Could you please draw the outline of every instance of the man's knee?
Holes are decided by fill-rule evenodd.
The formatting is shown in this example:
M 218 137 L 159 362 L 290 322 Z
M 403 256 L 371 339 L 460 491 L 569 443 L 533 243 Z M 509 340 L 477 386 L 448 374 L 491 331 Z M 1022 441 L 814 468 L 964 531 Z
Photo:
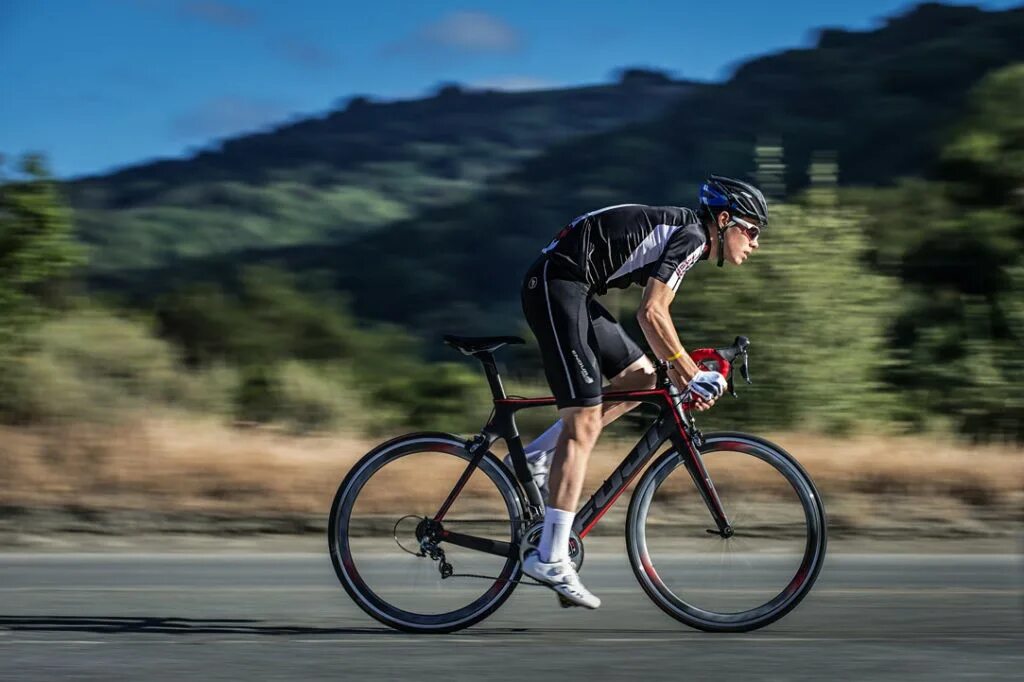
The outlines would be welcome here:
M 568 408 L 560 410 L 560 416 L 563 422 L 563 437 L 570 438 L 592 446 L 600 434 L 602 427 L 602 410 L 601 405 L 590 407 Z
M 643 356 L 623 370 L 610 381 L 613 390 L 641 390 L 654 388 L 656 383 L 656 371 L 654 366 L 647 357 Z

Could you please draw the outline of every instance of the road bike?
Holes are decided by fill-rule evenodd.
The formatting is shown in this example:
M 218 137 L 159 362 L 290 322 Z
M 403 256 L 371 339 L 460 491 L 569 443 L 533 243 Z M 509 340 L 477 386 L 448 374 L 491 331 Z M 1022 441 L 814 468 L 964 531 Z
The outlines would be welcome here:
M 826 551 L 827 521 L 822 501 L 810 477 L 792 456 L 766 439 L 738 432 L 700 433 L 691 412 L 695 402 L 669 380 L 667 364 L 659 361 L 654 389 L 604 393 L 604 402 L 644 402 L 659 408 L 656 417 L 621 463 L 576 514 L 570 540 L 570 558 L 579 571 L 584 568 L 584 539 L 640 473 L 625 518 L 626 549 L 633 572 L 648 597 L 670 617 L 700 630 L 718 632 L 748 631 L 766 626 L 787 614 L 809 593 L 821 569 Z M 444 337 L 446 344 L 481 361 L 494 400 L 492 416 L 478 434 L 468 439 L 448 433 L 424 432 L 401 436 L 379 445 L 356 463 L 337 490 L 328 523 L 329 551 L 337 576 L 350 597 L 370 616 L 398 631 L 443 634 L 468 627 L 493 614 L 522 582 L 521 559 L 540 542 L 545 503 L 529 469 L 515 419 L 518 410 L 555 405 L 554 397 L 524 398 L 507 396 L 493 355 L 502 345 L 525 343 L 517 337 Z M 696 363 L 726 375 L 730 394 L 734 395 L 733 365 L 749 384 L 749 340 L 739 336 L 731 346 L 691 352 Z M 505 440 L 512 464 L 511 469 L 490 450 L 498 439 Z

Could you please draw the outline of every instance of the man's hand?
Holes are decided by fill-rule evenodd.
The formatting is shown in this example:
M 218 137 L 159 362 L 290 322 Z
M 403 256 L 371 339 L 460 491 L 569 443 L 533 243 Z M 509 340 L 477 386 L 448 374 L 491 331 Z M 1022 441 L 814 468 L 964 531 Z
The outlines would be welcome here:
M 698 411 L 704 411 L 710 408 L 727 389 L 727 383 L 725 378 L 721 373 L 713 371 L 698 371 L 685 386 L 685 390 L 695 401 L 695 406 Z
M 668 371 L 670 379 L 679 389 L 685 395 L 688 391 L 688 386 L 689 382 L 679 370 L 676 366 L 670 366 Z M 705 401 L 695 394 L 691 396 L 695 401 L 694 408 L 699 411 L 704 411 L 708 409 L 714 404 L 715 400 Z

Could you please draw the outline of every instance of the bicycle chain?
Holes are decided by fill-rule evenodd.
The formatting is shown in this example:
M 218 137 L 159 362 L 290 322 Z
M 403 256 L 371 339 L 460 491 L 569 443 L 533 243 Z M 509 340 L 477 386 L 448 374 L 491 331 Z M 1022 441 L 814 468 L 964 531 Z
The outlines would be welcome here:
M 504 583 L 513 582 L 520 585 L 542 587 L 548 587 L 529 576 L 533 583 L 523 582 L 522 578 L 515 581 L 503 580 L 496 576 L 489 576 L 480 574 L 462 573 L 455 573 L 452 564 L 447 561 L 444 550 L 432 544 L 428 544 L 418 553 L 409 552 L 417 556 L 424 558 L 428 557 L 433 560 L 438 562 L 438 569 L 441 576 L 442 580 L 453 578 L 469 578 L 491 580 Z
M 529 578 L 533 582 L 523 582 L 523 578 L 513 581 L 503 580 L 495 576 L 488 576 L 477 574 L 450 573 L 446 578 L 442 573 L 442 579 L 453 578 L 470 578 L 492 580 L 498 582 L 507 583 L 512 582 L 512 583 L 529 587 L 549 587 L 529 576 L 524 576 Z
M 507 583 L 511 582 L 529 587 L 549 587 L 529 576 L 523 576 L 530 578 L 531 582 L 524 582 L 522 577 L 515 581 L 503 580 L 496 576 L 489 576 L 480 574 L 462 573 L 454 573 L 454 567 L 447 560 L 444 550 L 432 542 L 423 542 L 418 553 L 404 547 L 398 539 L 397 526 L 407 518 L 417 518 L 413 515 L 408 515 L 399 519 L 394 528 L 394 538 L 400 549 L 415 556 L 423 558 L 429 558 L 438 562 L 438 569 L 442 579 L 457 578 L 468 578 L 490 580 L 497 582 Z

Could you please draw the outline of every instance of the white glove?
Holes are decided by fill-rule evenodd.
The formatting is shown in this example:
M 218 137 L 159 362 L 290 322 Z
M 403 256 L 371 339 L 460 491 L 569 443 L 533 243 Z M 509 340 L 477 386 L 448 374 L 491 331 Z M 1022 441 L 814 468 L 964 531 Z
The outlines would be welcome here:
M 713 371 L 698 371 L 687 385 L 686 390 L 692 395 L 705 401 L 711 401 L 720 397 L 727 389 L 727 381 L 721 373 Z

